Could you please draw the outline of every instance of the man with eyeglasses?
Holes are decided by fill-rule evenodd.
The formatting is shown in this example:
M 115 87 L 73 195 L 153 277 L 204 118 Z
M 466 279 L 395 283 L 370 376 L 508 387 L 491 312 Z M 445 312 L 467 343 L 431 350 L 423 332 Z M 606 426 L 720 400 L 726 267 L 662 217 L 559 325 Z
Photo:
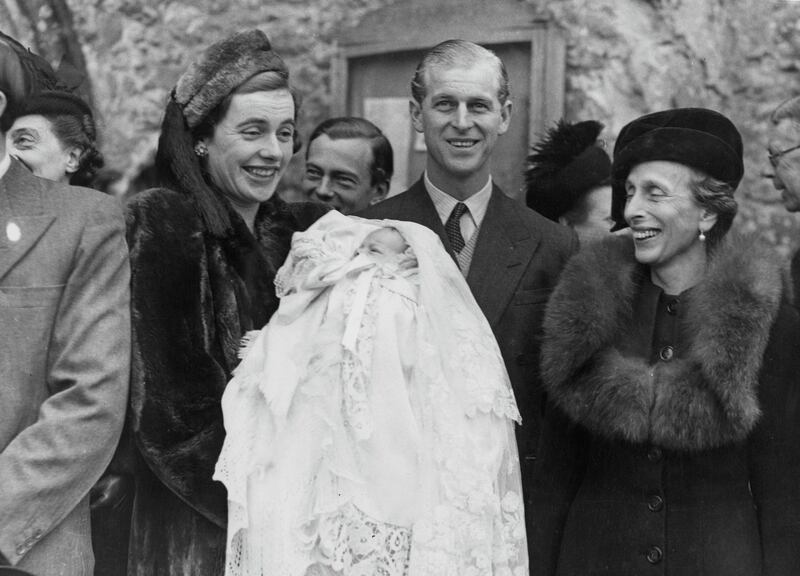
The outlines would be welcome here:
M 783 204 L 788 212 L 800 212 L 800 96 L 795 96 L 781 103 L 773 112 L 771 116 L 772 130 L 768 144 L 768 156 L 772 171 L 766 175 L 771 179 L 776 190 L 780 191 Z M 800 250 L 792 258 L 791 268 L 792 282 L 794 289 L 794 302 L 797 307 L 800 303 Z

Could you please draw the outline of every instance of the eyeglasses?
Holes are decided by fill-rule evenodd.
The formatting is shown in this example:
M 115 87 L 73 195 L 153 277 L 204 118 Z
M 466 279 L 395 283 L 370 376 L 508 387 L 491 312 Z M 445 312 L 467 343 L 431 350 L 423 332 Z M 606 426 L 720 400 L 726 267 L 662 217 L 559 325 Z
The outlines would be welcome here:
M 780 160 L 784 155 L 795 150 L 800 149 L 800 145 L 798 145 L 776 152 L 768 151 L 768 157 L 769 161 L 773 168 L 777 167 Z

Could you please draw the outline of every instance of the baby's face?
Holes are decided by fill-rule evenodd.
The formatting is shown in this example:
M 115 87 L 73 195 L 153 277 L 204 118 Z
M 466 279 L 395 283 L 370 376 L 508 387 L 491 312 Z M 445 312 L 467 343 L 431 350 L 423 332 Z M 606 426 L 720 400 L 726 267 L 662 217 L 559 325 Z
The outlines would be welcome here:
M 394 228 L 385 227 L 374 231 L 367 235 L 361 246 L 360 252 L 383 257 L 389 258 L 396 256 L 402 255 L 408 247 L 408 245 L 402 235 Z
M 399 231 L 390 227 L 385 227 L 374 231 L 367 235 L 357 252 L 367 255 L 375 261 L 386 264 L 390 263 L 398 266 L 400 270 L 407 270 L 418 266 L 417 261 L 413 251 Z

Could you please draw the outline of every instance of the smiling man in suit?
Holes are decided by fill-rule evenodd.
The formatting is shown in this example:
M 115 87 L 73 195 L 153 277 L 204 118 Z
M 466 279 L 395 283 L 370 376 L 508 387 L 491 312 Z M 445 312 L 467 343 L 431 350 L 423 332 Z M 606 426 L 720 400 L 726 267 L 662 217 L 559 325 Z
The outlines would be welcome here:
M 130 356 L 129 269 L 122 214 L 116 201 L 96 191 L 69 186 L 35 177 L 19 162 L 9 157 L 4 138 L 20 102 L 30 95 L 35 79 L 32 55 L 9 40 L 0 37 L 0 562 L 43 576 L 92 576 L 93 568 L 89 514 L 89 492 L 110 461 L 121 433 L 127 400 Z
M 503 63 L 494 53 L 478 45 L 461 40 L 447 40 L 428 51 L 418 66 L 412 81 L 411 117 L 414 128 L 423 134 L 427 150 L 426 168 L 422 178 L 407 191 L 368 208 L 359 216 L 415 221 L 434 230 L 458 264 L 495 334 L 505 361 L 523 420 L 517 434 L 523 473 L 523 486 L 535 456 L 543 400 L 538 373 L 540 325 L 545 304 L 565 262 L 577 249 L 577 238 L 573 232 L 552 222 L 505 195 L 492 181 L 490 161 L 497 141 L 508 129 L 512 110 L 507 72 Z

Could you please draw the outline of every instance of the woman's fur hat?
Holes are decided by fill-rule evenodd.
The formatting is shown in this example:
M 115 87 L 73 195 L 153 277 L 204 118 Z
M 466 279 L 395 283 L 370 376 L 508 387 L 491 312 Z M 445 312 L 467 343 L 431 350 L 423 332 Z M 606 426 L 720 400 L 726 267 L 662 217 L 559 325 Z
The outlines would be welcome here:
M 273 51 L 269 39 L 261 30 L 253 29 L 234 34 L 208 47 L 198 59 L 194 61 L 179 79 L 174 91 L 174 98 L 181 108 L 188 127 L 192 129 L 199 125 L 205 117 L 239 86 L 256 74 L 271 71 L 288 77 L 289 73 L 288 69 L 279 55 Z
M 610 184 L 611 162 L 607 153 L 598 143 L 597 139 L 604 125 L 596 121 L 587 121 L 570 124 L 561 119 L 554 128 L 549 129 L 545 137 L 533 147 L 527 159 L 526 184 L 526 202 L 528 206 L 548 218 L 557 222 L 559 217 L 573 209 L 584 194 L 599 186 Z

